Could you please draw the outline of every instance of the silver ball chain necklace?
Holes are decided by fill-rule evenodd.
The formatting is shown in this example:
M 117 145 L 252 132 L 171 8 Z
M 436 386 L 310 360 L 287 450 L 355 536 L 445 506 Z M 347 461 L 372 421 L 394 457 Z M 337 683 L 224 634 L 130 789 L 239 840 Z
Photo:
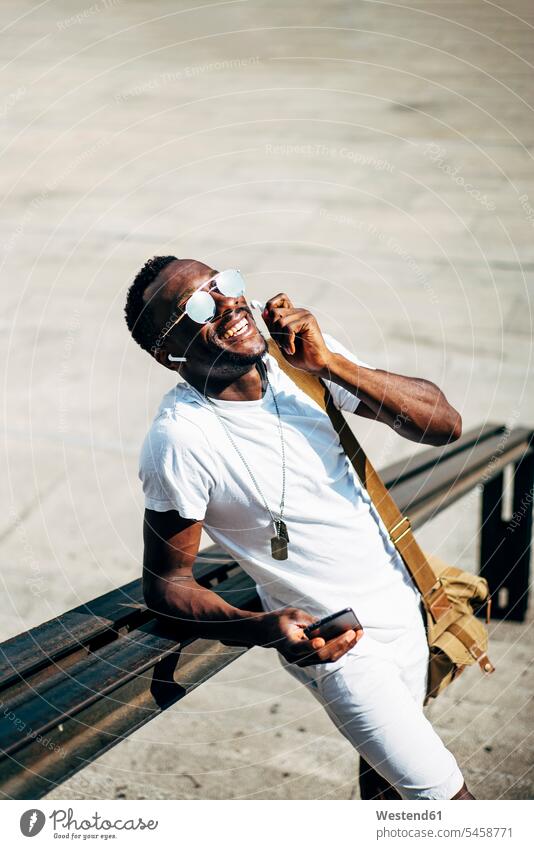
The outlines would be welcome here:
M 271 518 L 275 531 L 275 536 L 270 539 L 272 557 L 277 560 L 286 560 L 288 556 L 288 548 L 289 538 L 287 528 L 283 518 L 285 504 L 286 474 L 285 444 L 281 417 L 275 393 L 270 383 L 266 368 L 262 362 L 260 374 L 262 370 L 273 399 L 277 416 L 281 445 L 282 467 L 282 492 L 278 517 L 277 519 L 269 507 L 265 497 L 250 466 L 235 441 L 225 421 L 218 411 L 216 406 L 208 396 L 204 396 L 224 430 L 230 442 L 246 469 L 265 507 Z

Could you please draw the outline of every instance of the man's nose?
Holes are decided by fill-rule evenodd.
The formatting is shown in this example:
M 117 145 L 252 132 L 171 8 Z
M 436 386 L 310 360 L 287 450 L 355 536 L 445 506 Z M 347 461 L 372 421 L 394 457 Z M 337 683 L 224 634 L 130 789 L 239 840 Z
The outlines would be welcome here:
M 219 317 L 229 310 L 233 309 L 240 305 L 240 301 L 244 301 L 243 295 L 231 296 L 226 296 L 218 291 L 210 293 L 215 296 L 216 306 L 216 316 Z

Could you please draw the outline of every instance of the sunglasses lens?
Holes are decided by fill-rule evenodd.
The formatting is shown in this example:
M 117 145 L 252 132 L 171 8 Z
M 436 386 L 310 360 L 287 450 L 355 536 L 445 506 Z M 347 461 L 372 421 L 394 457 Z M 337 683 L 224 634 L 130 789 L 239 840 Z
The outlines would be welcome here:
M 186 304 L 185 310 L 188 316 L 194 321 L 201 324 L 205 323 L 211 319 L 215 313 L 216 309 L 215 301 L 209 293 L 202 291 L 198 291 L 189 298 Z
M 215 280 L 217 288 L 225 297 L 238 297 L 244 294 L 245 290 L 245 282 L 243 277 L 239 271 L 234 269 L 229 269 L 218 274 Z

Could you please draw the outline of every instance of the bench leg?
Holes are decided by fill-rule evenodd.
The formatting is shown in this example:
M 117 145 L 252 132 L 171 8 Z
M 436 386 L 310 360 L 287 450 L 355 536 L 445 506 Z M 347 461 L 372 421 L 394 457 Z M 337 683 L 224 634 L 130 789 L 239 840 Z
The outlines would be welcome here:
M 483 488 L 480 545 L 480 574 L 487 579 L 492 595 L 492 615 L 496 618 L 524 621 L 528 605 L 530 562 L 530 548 L 532 532 L 532 516 L 534 473 L 534 453 L 527 453 L 514 465 L 512 518 L 507 522 L 501 518 L 504 476 L 502 472 L 487 482 Z
M 402 798 L 395 789 L 360 756 L 359 774 L 360 794 L 362 800 L 399 800 Z

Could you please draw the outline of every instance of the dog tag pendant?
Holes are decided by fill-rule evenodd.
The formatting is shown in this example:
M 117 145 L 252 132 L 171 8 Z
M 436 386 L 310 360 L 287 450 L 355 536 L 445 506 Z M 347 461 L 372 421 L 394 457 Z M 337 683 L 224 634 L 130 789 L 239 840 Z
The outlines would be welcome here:
M 286 560 L 288 557 L 288 546 L 289 538 L 286 524 L 281 520 L 275 520 L 276 535 L 271 540 L 271 551 L 273 559 L 280 560 Z

